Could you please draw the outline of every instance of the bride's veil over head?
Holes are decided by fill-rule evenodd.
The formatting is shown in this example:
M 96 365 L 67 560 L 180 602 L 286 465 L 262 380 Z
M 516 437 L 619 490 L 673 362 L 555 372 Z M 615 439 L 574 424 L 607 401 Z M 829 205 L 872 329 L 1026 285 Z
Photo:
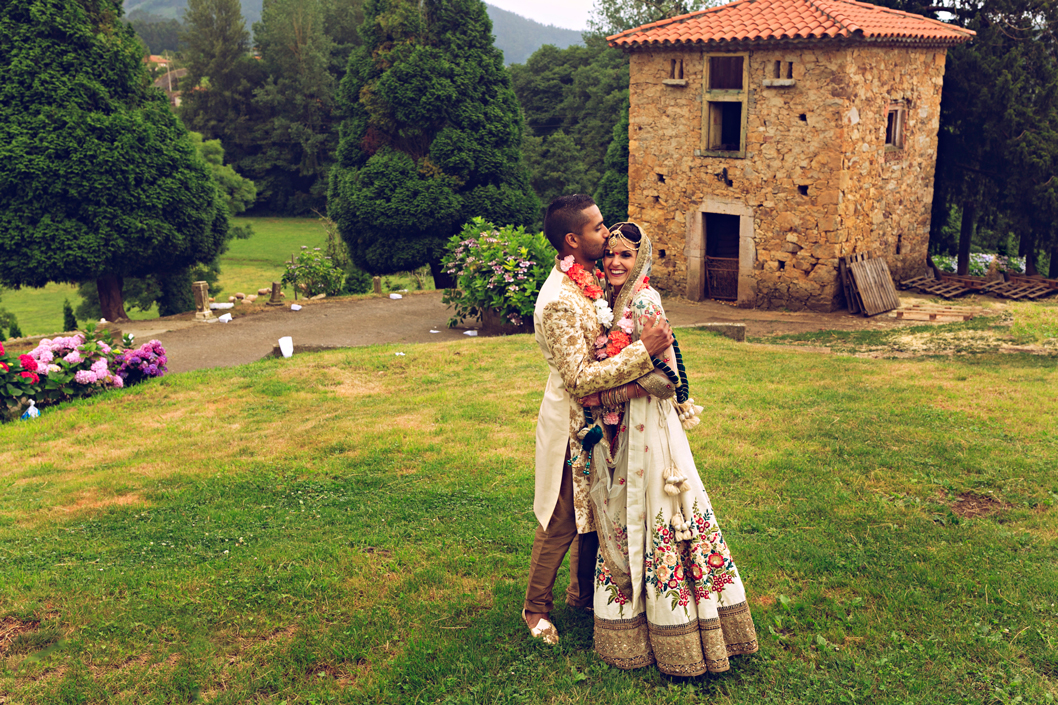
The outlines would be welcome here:
M 610 444 L 603 442 L 597 445 L 593 453 L 590 492 L 596 517 L 596 525 L 601 551 L 611 578 L 624 595 L 631 599 L 633 592 L 629 563 L 629 551 L 627 534 L 623 528 L 627 526 L 627 463 L 620 460 L 627 455 L 627 448 L 621 446 L 611 459 L 617 462 L 611 470 L 605 458 L 611 451 Z M 623 222 L 610 227 L 611 234 L 621 233 L 634 247 L 637 234 L 639 238 L 636 261 L 615 300 L 613 287 L 607 282 L 604 288 L 608 300 L 613 302 L 614 324 L 621 319 L 633 300 L 640 283 L 651 273 L 652 243 L 640 225 L 630 222 Z
M 607 281 L 604 288 L 608 300 L 613 303 L 614 322 L 620 320 L 626 309 L 631 303 L 639 283 L 643 278 L 650 275 L 652 264 L 652 243 L 642 227 L 633 222 L 622 222 L 610 227 L 611 236 L 622 236 L 633 245 L 637 244 L 633 239 L 636 235 L 640 235 L 636 261 L 625 284 L 621 289 L 615 300 L 613 288 Z

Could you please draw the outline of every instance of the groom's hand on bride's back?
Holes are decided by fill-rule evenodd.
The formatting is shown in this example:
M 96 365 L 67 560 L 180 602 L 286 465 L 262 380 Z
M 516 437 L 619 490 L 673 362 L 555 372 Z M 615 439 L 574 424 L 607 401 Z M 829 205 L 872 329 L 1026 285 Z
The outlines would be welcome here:
M 641 319 L 643 329 L 640 338 L 649 354 L 656 357 L 665 351 L 673 342 L 673 336 L 671 328 L 667 320 L 662 317 L 656 318 L 645 316 Z

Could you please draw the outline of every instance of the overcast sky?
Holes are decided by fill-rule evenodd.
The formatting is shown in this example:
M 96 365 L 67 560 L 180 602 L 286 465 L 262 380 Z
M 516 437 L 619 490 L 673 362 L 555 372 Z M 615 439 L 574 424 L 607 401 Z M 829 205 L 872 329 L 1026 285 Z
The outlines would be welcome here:
M 587 19 L 590 11 L 594 4 L 594 0 L 486 0 L 487 3 L 542 23 L 580 31 L 587 29 Z

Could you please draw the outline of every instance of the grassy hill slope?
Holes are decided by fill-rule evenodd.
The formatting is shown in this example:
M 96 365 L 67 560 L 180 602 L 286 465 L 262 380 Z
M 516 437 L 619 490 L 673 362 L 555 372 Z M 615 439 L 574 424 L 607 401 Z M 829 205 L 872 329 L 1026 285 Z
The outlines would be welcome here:
M 733 661 L 730 673 L 688 680 L 661 677 L 654 667 L 625 672 L 603 665 L 592 651 L 592 618 L 558 605 L 554 616 L 563 640 L 554 650 L 531 642 L 519 618 L 532 541 L 533 431 L 547 369 L 531 336 L 352 349 L 180 375 L 93 398 L 0 429 L 0 692 L 13 702 L 128 703 L 202 702 L 756 704 L 870 703 L 874 705 L 1053 702 L 1057 692 L 1058 499 L 1054 360 L 1009 355 L 885 361 L 760 349 L 690 330 L 680 332 L 695 399 L 705 406 L 704 422 L 689 434 L 694 457 L 748 589 L 762 651 Z

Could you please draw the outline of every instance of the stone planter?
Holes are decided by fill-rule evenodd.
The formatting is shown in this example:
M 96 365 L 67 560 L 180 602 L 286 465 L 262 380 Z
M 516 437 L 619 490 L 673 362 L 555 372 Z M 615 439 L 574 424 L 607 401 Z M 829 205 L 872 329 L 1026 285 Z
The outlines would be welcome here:
M 481 323 L 480 334 L 491 336 L 534 333 L 534 326 L 531 317 L 526 321 L 523 317 L 523 324 L 519 326 L 512 323 L 506 318 L 501 316 L 495 309 L 482 310 L 480 318 Z

